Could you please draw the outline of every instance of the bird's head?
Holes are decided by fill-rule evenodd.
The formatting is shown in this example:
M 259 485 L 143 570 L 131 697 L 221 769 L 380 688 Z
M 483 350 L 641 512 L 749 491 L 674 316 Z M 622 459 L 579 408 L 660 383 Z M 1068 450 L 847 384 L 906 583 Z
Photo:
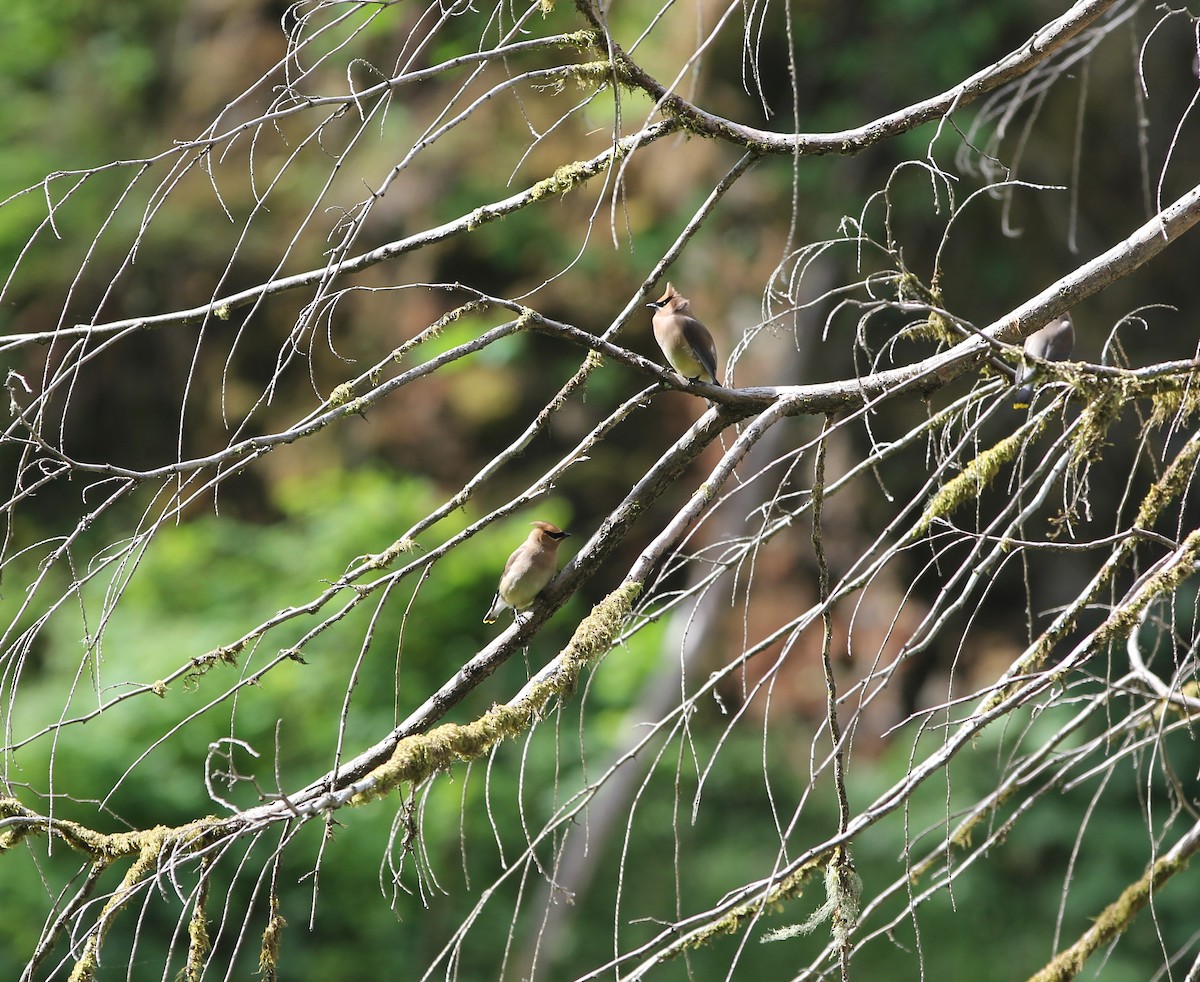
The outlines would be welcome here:
M 535 537 L 543 541 L 547 540 L 557 543 L 571 534 L 562 530 L 550 523 L 542 521 L 535 521 L 531 523 L 534 530 L 531 534 L 531 538 Z
M 688 300 L 680 294 L 678 292 L 671 283 L 667 283 L 665 294 L 656 301 L 646 304 L 646 307 L 657 310 L 661 309 L 680 310 L 688 306 Z

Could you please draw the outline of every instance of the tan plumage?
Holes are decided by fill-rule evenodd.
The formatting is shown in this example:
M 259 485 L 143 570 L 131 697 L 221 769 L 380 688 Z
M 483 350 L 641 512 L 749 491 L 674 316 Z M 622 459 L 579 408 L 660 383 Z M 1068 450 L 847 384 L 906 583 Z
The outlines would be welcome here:
M 1025 338 L 1023 349 L 1025 356 L 1051 361 L 1061 361 L 1067 359 L 1072 353 L 1075 341 L 1075 334 L 1070 314 L 1066 313 Z M 1017 374 L 1016 382 L 1019 387 L 1014 396 L 1013 405 L 1015 409 L 1025 409 L 1031 404 L 1037 366 L 1026 360 Z
M 681 295 L 668 283 L 664 294 L 659 300 L 646 305 L 655 310 L 652 321 L 655 338 L 671 366 L 682 376 L 690 381 L 705 377 L 714 384 L 721 385 L 717 372 L 717 356 L 715 344 L 709 330 L 692 315 L 689 300 Z
M 570 534 L 547 522 L 535 521 L 527 538 L 508 558 L 501 576 L 497 593 L 489 610 L 484 619 L 484 623 L 493 623 L 506 607 L 519 611 L 529 607 L 554 576 L 557 568 L 557 551 L 560 541 Z

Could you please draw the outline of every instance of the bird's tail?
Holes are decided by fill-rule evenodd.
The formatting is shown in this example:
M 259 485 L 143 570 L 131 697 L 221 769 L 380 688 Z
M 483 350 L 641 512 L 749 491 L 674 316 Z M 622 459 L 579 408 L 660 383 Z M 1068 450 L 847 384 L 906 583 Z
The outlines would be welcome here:
M 1027 409 L 1031 405 L 1034 388 L 1033 384 L 1025 384 L 1020 387 L 1014 395 L 1012 405 L 1015 410 Z
M 494 598 L 491 606 L 482 621 L 487 624 L 494 623 L 507 605 L 501 599 L 498 592 Z
M 1019 369 L 1016 379 L 1017 389 L 1014 395 L 1012 405 L 1015 410 L 1028 409 L 1032 401 L 1034 389 L 1034 377 L 1036 373 L 1029 364 L 1023 364 Z

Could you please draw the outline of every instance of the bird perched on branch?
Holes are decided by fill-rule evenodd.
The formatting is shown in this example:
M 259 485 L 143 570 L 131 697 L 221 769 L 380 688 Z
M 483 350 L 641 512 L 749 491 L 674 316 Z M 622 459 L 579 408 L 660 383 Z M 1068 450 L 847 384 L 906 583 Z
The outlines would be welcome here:
M 1066 313 L 1027 337 L 1023 349 L 1025 356 L 1050 361 L 1061 361 L 1067 359 L 1072 353 L 1075 341 L 1075 332 L 1070 314 Z M 1026 409 L 1031 403 L 1038 366 L 1026 360 L 1018 373 L 1016 380 L 1018 388 L 1013 401 L 1013 409 Z
M 645 305 L 655 310 L 652 321 L 655 338 L 671 366 L 688 381 L 695 381 L 703 377 L 717 385 L 721 384 L 717 374 L 717 357 L 715 344 L 709 330 L 692 315 L 689 300 L 681 295 L 668 283 L 664 294 L 659 300 Z
M 534 520 L 532 530 L 525 541 L 510 556 L 505 565 L 493 603 L 483 619 L 485 623 L 493 623 L 505 608 L 513 608 L 515 612 L 527 608 L 554 577 L 557 566 L 557 551 L 559 543 L 570 534 L 547 522 Z

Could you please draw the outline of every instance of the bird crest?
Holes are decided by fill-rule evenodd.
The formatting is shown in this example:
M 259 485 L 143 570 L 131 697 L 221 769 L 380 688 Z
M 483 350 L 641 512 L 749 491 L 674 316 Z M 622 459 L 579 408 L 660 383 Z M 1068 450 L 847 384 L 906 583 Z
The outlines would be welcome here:
M 674 287 L 672 283 L 668 282 L 664 294 L 656 301 L 647 305 L 654 308 L 659 309 L 668 307 L 673 310 L 678 310 L 688 306 L 688 300 L 679 293 Z
M 664 304 L 672 298 L 679 296 L 678 292 L 674 287 L 672 283 L 668 282 L 666 286 L 665 292 L 656 303 L 660 305 Z

